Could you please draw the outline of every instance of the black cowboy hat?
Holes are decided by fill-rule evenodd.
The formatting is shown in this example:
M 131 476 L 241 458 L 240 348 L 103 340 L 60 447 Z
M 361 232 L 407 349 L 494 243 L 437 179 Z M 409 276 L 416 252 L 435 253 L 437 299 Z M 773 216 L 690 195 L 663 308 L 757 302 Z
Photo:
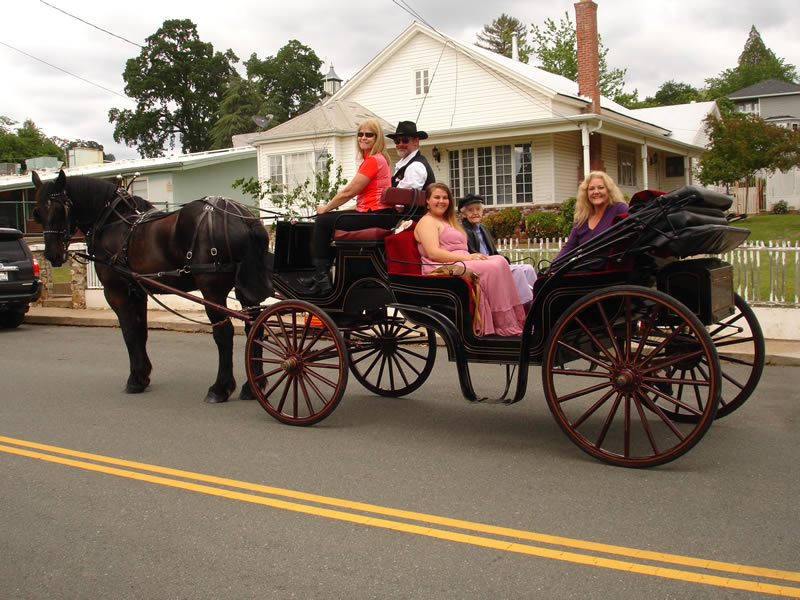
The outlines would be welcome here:
M 458 203 L 458 209 L 461 210 L 467 206 L 476 203 L 484 203 L 484 200 L 481 196 L 469 193 L 465 197 L 460 199 Z
M 428 139 L 428 134 L 424 131 L 417 131 L 416 124 L 411 121 L 400 121 L 394 134 L 387 134 L 387 137 L 393 139 L 397 137 L 403 137 L 418 138 L 421 140 Z

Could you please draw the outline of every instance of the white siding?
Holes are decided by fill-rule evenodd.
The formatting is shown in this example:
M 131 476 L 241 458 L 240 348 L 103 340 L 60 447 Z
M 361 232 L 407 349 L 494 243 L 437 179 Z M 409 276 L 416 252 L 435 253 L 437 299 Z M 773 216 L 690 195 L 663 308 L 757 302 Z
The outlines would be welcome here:
M 579 180 L 582 151 L 581 135 L 579 131 L 568 133 L 562 133 L 554 135 L 554 154 L 555 158 L 553 167 L 554 179 L 554 196 L 552 202 L 561 203 L 576 195 Z
M 406 120 L 415 120 L 421 130 L 446 130 L 452 128 L 487 126 L 511 122 L 552 117 L 551 101 L 547 96 L 506 78 L 496 72 L 481 67 L 468 57 L 449 46 L 442 51 L 442 44 L 423 34 L 417 34 L 382 65 L 373 75 L 346 97 L 368 108 L 391 123 Z M 415 71 L 427 69 L 431 77 L 429 93 L 423 104 L 423 97 L 415 94 Z

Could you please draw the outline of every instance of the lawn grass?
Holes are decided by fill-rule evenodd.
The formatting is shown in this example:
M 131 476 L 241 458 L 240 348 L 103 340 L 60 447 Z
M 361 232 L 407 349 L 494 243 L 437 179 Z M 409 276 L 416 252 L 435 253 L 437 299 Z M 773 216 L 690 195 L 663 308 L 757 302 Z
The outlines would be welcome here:
M 732 223 L 732 225 L 749 229 L 752 232 L 747 241 L 788 241 L 794 243 L 800 241 L 800 214 L 787 214 L 781 215 L 763 214 L 765 215 L 750 216 L 743 220 Z
M 51 268 L 52 278 L 53 283 L 71 283 L 71 274 L 69 265 L 64 265 L 64 266 Z

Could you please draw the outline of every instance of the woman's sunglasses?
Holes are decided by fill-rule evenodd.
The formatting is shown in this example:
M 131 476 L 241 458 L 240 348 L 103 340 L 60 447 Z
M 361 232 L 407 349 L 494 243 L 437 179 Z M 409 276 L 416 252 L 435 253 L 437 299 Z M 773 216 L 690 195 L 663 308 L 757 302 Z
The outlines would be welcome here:
M 376 134 L 373 132 L 358 132 L 356 137 L 365 137 L 370 138 L 375 137 Z

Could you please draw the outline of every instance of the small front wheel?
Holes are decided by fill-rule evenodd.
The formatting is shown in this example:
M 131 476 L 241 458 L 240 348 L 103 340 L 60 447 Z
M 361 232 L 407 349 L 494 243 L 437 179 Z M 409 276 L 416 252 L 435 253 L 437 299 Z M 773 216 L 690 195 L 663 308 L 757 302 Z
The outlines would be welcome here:
M 363 386 L 374 393 L 389 397 L 401 397 L 418 389 L 426 380 L 430 374 L 434 365 L 436 356 L 436 345 L 435 334 L 432 330 L 416 326 L 408 322 L 400 315 L 390 315 L 385 308 L 381 317 L 373 323 L 350 331 L 345 334 L 349 347 L 351 361 L 350 368 L 352 373 Z
M 339 404 L 347 384 L 349 359 L 345 343 L 335 324 L 326 313 L 309 303 L 298 300 L 285 300 L 267 307 L 253 322 L 246 344 L 246 371 L 251 388 L 262 407 L 277 420 L 290 425 L 311 425 L 325 419 Z

